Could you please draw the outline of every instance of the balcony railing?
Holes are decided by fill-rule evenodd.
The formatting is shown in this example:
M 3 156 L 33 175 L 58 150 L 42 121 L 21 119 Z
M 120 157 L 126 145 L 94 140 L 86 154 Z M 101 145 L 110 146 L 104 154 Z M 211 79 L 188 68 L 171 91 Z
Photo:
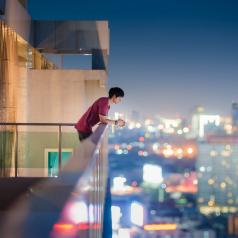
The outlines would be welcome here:
M 37 131 L 42 134 L 43 134 L 47 132 L 51 132 L 57 134 L 57 139 L 54 141 L 58 143 L 53 143 L 56 148 L 58 156 L 58 165 L 59 171 L 61 170 L 62 166 L 62 128 L 66 127 L 73 128 L 75 124 L 71 123 L 6 123 L 0 122 L 0 135 L 1 137 L 1 132 L 12 132 L 11 135 L 11 140 L 9 140 L 9 136 L 4 138 L 0 138 L 0 143 L 3 148 L 3 143 L 7 143 L 10 144 L 10 150 L 14 151 L 12 155 L 10 156 L 13 158 L 14 162 L 14 166 L 9 166 L 12 168 L 14 167 L 14 176 L 17 177 L 19 176 L 19 142 L 24 143 L 26 143 L 26 137 L 25 135 L 21 142 L 19 138 L 19 133 L 24 133 L 28 132 Z M 19 129 L 23 127 L 27 129 Z M 28 159 L 33 160 L 33 157 Z M 25 152 L 25 157 L 27 156 Z M 34 137 L 37 139 L 37 136 Z M 49 128 L 48 130 L 45 128 Z M 34 154 L 31 156 L 35 156 Z M 12 160 L 11 163 L 12 165 Z
M 76 148 L 66 164 L 62 168 L 57 178 L 50 178 L 29 188 L 27 193 L 23 195 L 11 209 L 6 212 L 0 229 L 1 237 L 28 238 L 48 237 L 55 238 L 68 237 L 93 238 L 102 237 L 104 206 L 107 176 L 107 140 L 106 125 L 101 124 L 93 134 Z M 50 124 L 50 126 L 58 126 L 58 138 L 59 152 L 61 144 L 60 136 L 61 132 L 60 128 L 63 126 L 73 126 L 70 124 Z M 26 126 L 22 124 L 17 124 L 13 126 Z M 32 122 L 33 127 L 38 125 Z M 13 180 L 19 178 L 8 178 Z M 4 125 L 9 126 L 6 122 Z

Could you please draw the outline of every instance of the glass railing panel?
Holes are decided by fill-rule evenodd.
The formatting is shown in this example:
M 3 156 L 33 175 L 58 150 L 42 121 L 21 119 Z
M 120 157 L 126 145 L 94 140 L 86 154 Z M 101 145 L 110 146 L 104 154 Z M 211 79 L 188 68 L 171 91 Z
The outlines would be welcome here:
M 14 166 L 15 152 L 15 127 L 13 126 L 0 125 L 0 176 L 3 177 L 7 177 L 11 176 L 12 169 L 10 169 Z
M 18 171 L 17 175 L 20 177 L 53 177 L 58 175 L 58 156 L 59 152 L 58 145 L 58 130 L 57 126 L 18 126 L 18 146 L 17 153 L 18 167 Z
M 79 141 L 77 132 L 74 126 L 62 126 L 61 129 L 61 143 L 62 165 L 63 168 L 65 164 L 66 164 L 69 158 L 72 157 L 73 153 L 74 153 L 74 149 L 78 147 L 80 143 Z

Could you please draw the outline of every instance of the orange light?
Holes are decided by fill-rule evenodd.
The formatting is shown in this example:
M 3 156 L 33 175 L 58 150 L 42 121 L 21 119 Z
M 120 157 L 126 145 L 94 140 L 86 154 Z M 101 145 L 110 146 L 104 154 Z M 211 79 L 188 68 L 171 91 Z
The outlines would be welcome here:
M 144 230 L 153 231 L 163 231 L 172 230 L 176 230 L 177 228 L 177 224 L 146 224 L 148 225 L 144 225 Z
M 170 147 L 167 148 L 163 150 L 163 155 L 168 158 L 169 157 L 173 156 L 174 154 L 174 150 Z
M 132 148 L 132 146 L 131 145 L 127 145 L 127 150 L 131 150 Z
M 71 232 L 77 230 L 83 230 L 94 229 L 96 230 L 101 228 L 101 225 L 97 223 L 80 223 L 76 225 L 72 224 L 63 223 L 59 223 L 54 225 L 54 230 L 58 232 L 66 233 L 67 232 Z
M 187 150 L 188 155 L 189 154 L 193 154 L 194 150 L 193 152 L 193 148 L 189 147 Z
M 67 224 L 63 223 L 64 224 L 60 223 L 62 224 L 55 224 L 54 226 L 54 230 L 58 232 L 64 233 L 68 232 L 66 233 L 74 231 L 76 229 L 75 225 L 71 224 Z
M 114 147 L 115 150 L 119 150 L 120 149 L 120 145 L 119 144 L 115 144 Z
M 64 229 L 68 230 L 73 228 L 75 226 L 71 224 L 55 224 L 54 226 L 55 228 Z

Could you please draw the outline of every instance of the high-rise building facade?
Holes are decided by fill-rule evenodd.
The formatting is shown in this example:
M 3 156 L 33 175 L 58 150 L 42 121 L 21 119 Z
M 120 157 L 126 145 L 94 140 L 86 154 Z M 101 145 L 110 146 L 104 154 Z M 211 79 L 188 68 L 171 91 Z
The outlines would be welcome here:
M 107 21 L 40 21 L 32 19 L 25 8 L 27 1 L 9 0 L 0 0 L 0 122 L 17 123 L 15 122 L 34 123 L 74 123 L 97 97 L 108 95 L 106 90 L 108 72 L 107 68 L 109 52 L 109 30 Z M 26 127 L 22 126 L 18 128 L 19 132 L 18 139 L 19 143 L 17 146 L 19 167 L 18 176 L 45 176 L 49 175 L 48 167 L 50 155 L 57 150 L 57 129 L 52 127 Z M 0 126 L 0 176 L 12 176 L 14 155 L 16 148 L 16 128 L 12 126 Z M 91 57 L 91 67 L 87 69 L 75 68 L 65 68 L 63 63 L 68 55 Z M 70 152 L 77 143 L 75 131 L 64 128 L 65 132 L 61 151 Z M 51 59 L 60 59 L 58 63 Z
M 213 136 L 215 137 L 210 137 L 207 141 L 199 143 L 197 162 L 196 167 L 198 178 L 198 196 L 197 200 L 200 211 L 205 214 L 214 213 L 220 214 L 223 213 L 233 213 L 238 211 L 238 165 L 237 161 L 238 157 L 238 138 L 233 136 Z
M 232 121 L 233 133 L 237 133 L 238 131 L 238 103 L 234 102 L 232 104 L 232 113 L 231 111 L 232 117 Z

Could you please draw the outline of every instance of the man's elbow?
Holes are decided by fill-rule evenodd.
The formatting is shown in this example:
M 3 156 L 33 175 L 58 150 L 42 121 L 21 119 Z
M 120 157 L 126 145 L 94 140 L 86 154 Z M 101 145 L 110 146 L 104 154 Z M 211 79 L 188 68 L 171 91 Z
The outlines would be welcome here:
M 107 119 L 103 118 L 100 118 L 100 123 L 107 124 Z
M 100 120 L 100 123 L 105 124 L 106 124 L 105 120 Z

